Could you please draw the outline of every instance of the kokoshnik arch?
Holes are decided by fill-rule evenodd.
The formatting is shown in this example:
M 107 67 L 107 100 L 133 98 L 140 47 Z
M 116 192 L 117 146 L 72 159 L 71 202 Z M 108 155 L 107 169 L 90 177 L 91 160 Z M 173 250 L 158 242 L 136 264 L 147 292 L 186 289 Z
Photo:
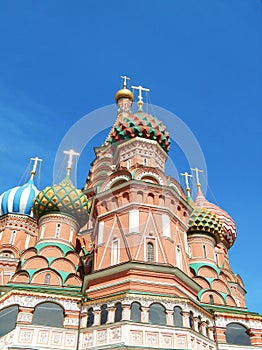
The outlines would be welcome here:
M 58 184 L 51 185 L 41 190 L 37 189 L 34 183 L 39 158 L 35 158 L 29 181 L 22 186 L 17 186 L 2 193 L 0 197 L 0 349 L 106 349 L 110 348 L 129 349 L 194 349 L 198 350 L 257 349 L 262 349 L 262 317 L 246 308 L 244 284 L 240 276 L 232 271 L 227 253 L 237 239 L 236 226 L 229 214 L 206 199 L 201 190 L 200 169 L 192 168 L 192 175 L 187 172 L 183 173 L 186 185 L 185 192 L 178 181 L 165 174 L 165 166 L 171 144 L 168 131 L 161 121 L 143 110 L 143 92 L 150 91 L 140 86 L 132 86 L 139 93 L 137 106 L 133 112 L 134 93 L 127 86 L 129 78 L 123 76 L 123 87 L 114 95 L 118 109 L 115 123 L 103 144 L 95 149 L 95 157 L 82 190 L 76 188 L 71 181 L 71 170 L 74 157 L 80 155 L 72 150 L 66 151 L 68 163 L 64 179 Z M 193 174 L 196 180 L 197 192 L 196 199 L 191 197 L 189 179 Z

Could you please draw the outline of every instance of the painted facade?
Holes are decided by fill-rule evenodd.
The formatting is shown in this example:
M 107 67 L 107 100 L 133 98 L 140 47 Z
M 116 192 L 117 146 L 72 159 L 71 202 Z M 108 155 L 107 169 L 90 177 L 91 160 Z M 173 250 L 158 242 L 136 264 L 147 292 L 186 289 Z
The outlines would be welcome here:
M 235 241 L 237 234 L 233 219 L 224 210 L 209 202 L 202 193 L 198 174 L 200 170 L 195 168 L 197 184 L 197 197 L 192 200 L 188 184 L 185 192 L 177 181 L 165 175 L 165 165 L 171 144 L 168 132 L 161 121 L 143 111 L 143 88 L 139 85 L 138 107 L 136 112 L 130 112 L 135 97 L 127 87 L 125 77 L 123 88 L 116 93 L 115 98 L 118 109 L 116 121 L 103 145 L 95 148 L 95 159 L 91 165 L 83 190 L 77 190 L 69 179 L 74 151 L 67 151 L 69 159 L 65 178 L 60 184 L 49 186 L 40 191 L 33 185 L 38 158 L 36 158 L 30 181 L 23 186 L 7 190 L 0 197 L 0 349 L 70 349 L 75 350 L 116 348 L 121 349 L 190 349 L 198 350 L 262 349 L 262 316 L 247 309 L 245 303 L 245 289 L 241 277 L 233 272 L 229 262 L 228 251 Z

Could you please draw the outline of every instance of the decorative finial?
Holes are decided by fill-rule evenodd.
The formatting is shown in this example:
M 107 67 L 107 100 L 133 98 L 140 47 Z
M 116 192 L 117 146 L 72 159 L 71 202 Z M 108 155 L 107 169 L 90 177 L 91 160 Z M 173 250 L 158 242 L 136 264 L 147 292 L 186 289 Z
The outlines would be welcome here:
M 188 174 L 188 172 L 184 172 L 186 173 L 181 173 L 179 174 L 185 178 L 186 187 L 187 197 L 190 198 L 191 196 L 190 191 L 189 180 L 190 176 L 192 179 L 192 175 Z
M 139 110 L 142 110 L 142 107 L 144 103 L 143 104 L 143 100 L 142 91 L 149 92 L 150 90 L 150 89 L 142 87 L 141 85 L 137 86 L 130 86 L 134 89 L 139 91 L 138 98 L 138 103 L 137 103 Z
M 72 149 L 71 150 L 65 151 L 64 150 L 64 154 L 65 154 L 69 156 L 68 161 L 67 167 L 67 171 L 66 175 L 69 176 L 70 176 L 71 169 L 72 169 L 73 158 L 74 156 L 78 156 L 81 154 L 76 152 Z
M 123 79 L 123 88 L 126 89 L 127 87 L 127 80 L 130 80 L 130 78 L 125 75 L 123 76 L 121 76 L 119 77 Z
M 34 161 L 33 168 L 30 174 L 31 174 L 30 179 L 31 180 L 33 180 L 36 173 L 37 166 L 38 162 L 42 162 L 42 159 L 41 159 L 37 157 L 33 157 L 35 158 L 30 158 L 30 160 Z
M 199 178 L 199 173 L 203 173 L 204 171 L 200 169 L 199 170 L 196 166 L 196 168 L 191 168 L 191 170 L 195 172 L 196 176 L 196 182 L 198 190 L 199 192 L 201 188 L 201 184 Z

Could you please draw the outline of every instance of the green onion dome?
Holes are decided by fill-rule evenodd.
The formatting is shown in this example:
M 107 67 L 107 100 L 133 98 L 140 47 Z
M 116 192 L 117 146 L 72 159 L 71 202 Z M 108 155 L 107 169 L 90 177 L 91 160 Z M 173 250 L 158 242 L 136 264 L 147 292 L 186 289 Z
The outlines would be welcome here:
M 222 223 L 217 216 L 213 213 L 204 208 L 202 208 L 196 207 L 193 211 L 190 217 L 188 234 L 203 233 L 211 236 L 215 239 L 216 243 L 218 243 L 222 240 L 223 236 L 223 230 Z
M 170 148 L 170 143 L 169 134 L 166 129 L 162 122 L 150 115 L 141 110 L 134 114 L 130 114 L 118 120 L 114 126 L 109 136 L 109 142 L 113 144 L 114 143 L 119 141 L 131 139 L 137 137 L 139 137 L 152 140 L 157 141 L 164 151 L 168 152 Z
M 88 200 L 84 193 L 80 190 L 76 189 L 72 183 L 69 176 L 66 176 L 60 184 L 46 187 L 43 191 L 39 192 L 38 196 L 34 199 L 33 206 L 33 210 L 34 216 L 37 220 L 44 215 L 57 212 L 67 214 L 75 218 L 81 227 L 87 222 L 88 216 L 89 205 Z

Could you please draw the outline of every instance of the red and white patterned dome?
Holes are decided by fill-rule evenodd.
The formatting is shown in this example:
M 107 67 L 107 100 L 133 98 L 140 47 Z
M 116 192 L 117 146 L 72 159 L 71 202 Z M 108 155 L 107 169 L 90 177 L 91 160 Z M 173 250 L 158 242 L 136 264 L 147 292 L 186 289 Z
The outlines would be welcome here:
M 200 189 L 199 189 L 195 202 L 195 204 L 199 207 L 205 208 L 212 212 L 220 219 L 222 223 L 223 233 L 223 237 L 222 241 L 227 248 L 228 250 L 233 245 L 236 239 L 237 235 L 236 225 L 235 224 L 233 220 L 229 214 L 218 206 L 214 204 L 209 202 L 204 196 Z

